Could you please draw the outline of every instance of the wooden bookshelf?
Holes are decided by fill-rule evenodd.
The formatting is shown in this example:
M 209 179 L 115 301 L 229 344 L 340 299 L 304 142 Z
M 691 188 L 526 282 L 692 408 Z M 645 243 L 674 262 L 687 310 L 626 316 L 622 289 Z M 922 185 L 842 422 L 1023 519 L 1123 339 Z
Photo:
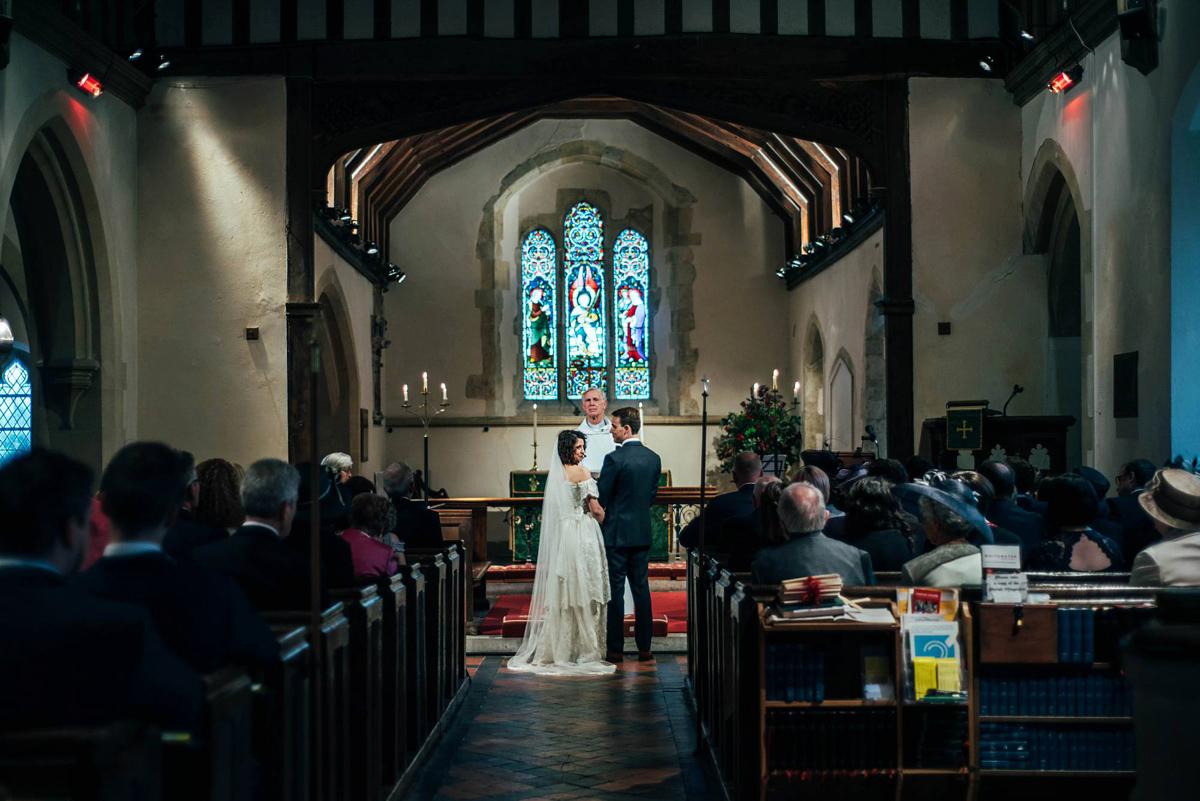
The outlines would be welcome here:
M 1034 723 L 1065 724 L 1131 724 L 1134 719 L 1130 716 L 1046 716 L 1024 715 L 980 715 L 978 721 L 986 723 L 1008 723 L 1029 724 Z
M 1017 770 L 995 769 L 980 769 L 978 773 L 982 776 L 1024 778 L 1044 778 L 1048 777 L 1069 778 L 1112 778 L 1127 777 L 1132 778 L 1136 776 L 1136 770 Z
M 766 709 L 812 708 L 854 708 L 869 707 L 882 708 L 895 707 L 898 703 L 894 700 L 875 701 L 860 699 L 829 699 L 818 702 L 808 702 L 768 701 L 764 702 Z

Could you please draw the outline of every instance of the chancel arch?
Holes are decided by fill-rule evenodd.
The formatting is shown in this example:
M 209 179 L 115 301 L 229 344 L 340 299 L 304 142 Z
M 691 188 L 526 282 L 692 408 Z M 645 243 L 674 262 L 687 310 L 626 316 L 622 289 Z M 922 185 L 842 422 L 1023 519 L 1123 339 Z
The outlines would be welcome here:
M 822 449 L 826 440 L 825 387 L 825 370 L 824 343 L 819 322 L 814 315 L 809 323 L 805 340 L 803 365 L 804 373 L 803 386 L 804 390 L 803 405 L 804 440 L 806 449 Z
M 321 353 L 317 400 L 318 426 L 317 436 L 318 452 L 322 457 L 327 453 L 346 450 L 355 461 L 359 461 L 361 428 L 359 423 L 360 407 L 360 387 L 353 341 L 350 328 L 350 312 L 336 276 L 331 269 L 322 278 L 318 287 L 321 316 L 319 340 Z

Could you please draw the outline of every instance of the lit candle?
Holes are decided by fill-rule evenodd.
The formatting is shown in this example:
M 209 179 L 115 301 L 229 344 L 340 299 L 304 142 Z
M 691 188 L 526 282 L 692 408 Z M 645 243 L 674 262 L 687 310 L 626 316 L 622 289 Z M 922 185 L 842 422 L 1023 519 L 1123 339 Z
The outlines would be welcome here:
M 646 421 L 643 409 L 643 403 L 639 402 L 638 406 L 639 412 L 639 418 L 641 422 L 640 432 L 641 434 L 640 439 L 643 444 L 645 443 L 646 433 Z
M 798 402 L 799 398 L 801 385 L 798 380 L 794 385 L 793 401 Z
M 759 385 L 756 381 L 752 386 L 752 398 L 757 398 L 759 390 Z
M 773 370 L 772 387 L 773 392 L 778 390 L 778 382 L 779 372 L 778 368 Z
M 535 402 L 533 405 L 533 442 L 536 447 L 537 441 L 537 411 L 538 407 Z
M 448 398 L 447 395 L 447 385 L 444 383 L 441 384 L 442 398 L 443 402 L 447 402 Z
M 428 376 L 427 372 L 423 372 L 422 375 L 423 382 L 423 386 L 422 393 L 424 394 L 428 394 Z
M 403 384 L 403 400 L 406 405 L 409 401 L 409 389 L 407 384 Z

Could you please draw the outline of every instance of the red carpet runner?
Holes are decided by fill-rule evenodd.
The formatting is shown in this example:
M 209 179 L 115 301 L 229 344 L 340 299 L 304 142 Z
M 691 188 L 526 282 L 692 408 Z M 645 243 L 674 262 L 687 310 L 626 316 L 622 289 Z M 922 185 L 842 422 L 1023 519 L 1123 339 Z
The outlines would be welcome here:
M 687 626 L 687 591 L 651 592 L 654 616 L 667 616 L 669 633 L 685 633 Z M 503 618 L 507 615 L 513 616 L 527 614 L 530 600 L 530 595 L 502 595 L 494 601 L 492 606 L 480 625 L 478 634 L 500 636 Z

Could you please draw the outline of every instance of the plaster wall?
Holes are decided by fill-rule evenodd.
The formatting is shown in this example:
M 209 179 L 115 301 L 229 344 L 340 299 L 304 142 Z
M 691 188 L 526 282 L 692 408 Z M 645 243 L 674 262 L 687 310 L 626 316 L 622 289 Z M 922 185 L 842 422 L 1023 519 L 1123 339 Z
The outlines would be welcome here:
M 646 404 L 651 446 L 660 451 L 677 484 L 695 484 L 699 479 L 699 425 L 655 426 L 654 418 L 672 407 L 690 416 L 700 412 L 700 376 L 711 378 L 710 415 L 722 415 L 737 407 L 755 381 L 769 382 L 773 367 L 786 371 L 790 352 L 786 332 L 789 298 L 774 273 L 783 258 L 783 225 L 741 178 L 629 121 L 549 120 L 537 122 L 433 177 L 392 223 L 390 258 L 409 274 L 407 282 L 387 293 L 388 336 L 395 344 L 385 354 L 384 412 L 390 419 L 404 420 L 399 387 L 407 382 L 414 395 L 426 370 L 433 390 L 446 381 L 452 405 L 439 422 L 465 416 L 497 421 L 490 429 L 436 427 L 431 439 L 432 483 L 460 496 L 506 493 L 510 469 L 526 469 L 532 464 L 530 405 L 520 397 L 519 286 L 519 240 L 534 222 L 548 221 L 561 247 L 561 198 L 578 190 L 602 194 L 614 219 L 650 213 L 652 290 L 660 295 L 651 323 L 654 398 Z M 420 431 L 397 425 L 384 447 L 390 458 L 404 458 L 417 468 L 422 460 Z M 468 378 L 480 372 L 486 348 L 496 348 L 500 371 L 493 394 L 468 389 Z M 547 415 L 554 411 L 571 420 L 573 403 L 542 409 L 539 458 L 543 468 L 549 459 Z M 578 160 L 549 158 L 514 182 L 511 175 L 549 151 L 582 154 Z M 480 238 L 489 201 L 498 220 L 491 240 Z M 673 380 L 672 369 L 694 368 L 695 381 Z M 690 331 L 690 352 L 679 352 L 678 333 L 684 327 Z M 582 156 L 599 144 L 605 155 L 592 161 Z M 671 206 L 681 209 L 682 222 L 665 219 Z M 673 229 L 686 230 L 685 241 L 670 238 Z M 496 323 L 490 328 L 483 313 L 494 309 Z M 690 298 L 671 287 L 690 283 Z M 485 261 L 493 264 L 491 275 L 480 273 Z
M 138 408 L 139 436 L 162 440 L 193 452 L 198 460 L 218 456 L 244 465 L 263 457 L 287 458 L 285 203 L 285 94 L 283 78 L 239 79 L 176 78 L 158 83 L 138 116 L 138 195 L 140 275 L 137 288 L 141 379 Z M 260 340 L 246 341 L 246 327 L 259 327 Z
M 0 231 L 12 232 L 10 198 L 18 167 L 34 136 L 48 127 L 62 147 L 63 167 L 79 187 L 79 202 L 87 227 L 86 245 L 90 250 L 98 340 L 93 341 L 91 356 L 101 363 L 100 371 L 80 402 L 82 408 L 99 408 L 94 417 L 100 421 L 99 442 L 79 443 L 81 451 L 101 454 L 101 462 L 137 433 L 136 407 L 139 375 L 136 354 L 138 322 L 134 300 L 137 272 L 136 245 L 136 159 L 137 131 L 134 110 L 113 96 L 90 98 L 71 92 L 64 78 L 67 65 L 15 32 L 10 39 L 11 62 L 0 74 L 0 196 L 6 199 L 0 207 Z M 56 434 L 60 447 L 78 436 L 95 439 L 95 430 Z M 60 426 L 60 420 L 38 420 L 35 413 L 35 429 L 49 425 Z M 14 279 L 20 295 L 24 293 L 23 279 Z
M 1021 114 L 999 80 L 918 78 L 909 80 L 914 304 L 914 426 L 919 439 L 923 420 L 944 415 L 947 400 L 987 399 L 998 409 L 1018 382 L 1027 390 L 1009 406 L 1013 414 L 1043 414 L 1048 320 L 1044 258 L 1021 254 L 1022 231 L 1020 165 Z M 951 322 L 951 335 L 939 336 L 938 322 Z
M 1200 33 L 1200 6 L 1189 0 L 1163 0 L 1159 4 L 1160 65 L 1147 77 L 1120 60 L 1120 35 L 1114 34 L 1083 59 L 1085 72 L 1081 84 L 1065 95 L 1040 94 L 1022 108 L 1022 182 L 1028 187 L 1039 151 L 1057 144 L 1078 180 L 1072 192 L 1091 225 L 1083 230 L 1084 271 L 1093 273 L 1083 286 L 1084 322 L 1093 321 L 1093 339 L 1083 344 L 1085 355 L 1084 406 L 1094 430 L 1093 442 L 1083 460 L 1112 477 L 1124 460 L 1143 457 L 1159 463 L 1178 451 L 1189 457 L 1200 451 L 1199 430 L 1172 442 L 1172 418 L 1179 425 L 1196 416 L 1195 353 L 1197 304 L 1171 294 L 1171 196 L 1173 181 L 1195 186 L 1195 178 L 1172 172 L 1171 142 L 1172 122 L 1188 81 L 1195 72 L 1198 59 L 1195 43 Z M 1118 419 L 1113 418 L 1113 355 L 1138 351 L 1138 417 Z M 1171 382 L 1180 383 L 1173 408 Z M 1173 342 L 1171 325 L 1181 326 Z M 1195 207 L 1194 194 L 1184 204 Z M 1195 272 L 1194 262 L 1181 268 Z
M 782 387 L 786 399 L 790 394 L 788 387 L 801 378 L 807 358 L 806 348 L 809 328 L 815 322 L 821 334 L 824 351 L 823 387 L 827 404 L 831 399 L 830 386 L 838 355 L 844 351 L 853 375 L 852 431 L 854 440 L 862 434 L 866 419 L 866 338 L 869 313 L 873 309 L 870 299 L 872 283 L 877 287 L 882 286 L 883 233 L 881 228 L 833 265 L 802 284 L 790 293 L 789 336 L 790 347 L 788 376 L 796 376 Z M 830 442 L 837 451 L 853 450 L 861 445 L 860 441 Z M 823 417 L 826 430 L 821 432 L 823 440 L 830 437 L 830 415 L 826 412 Z M 813 392 L 801 391 L 807 403 L 813 403 Z M 807 442 L 812 432 L 805 432 Z

